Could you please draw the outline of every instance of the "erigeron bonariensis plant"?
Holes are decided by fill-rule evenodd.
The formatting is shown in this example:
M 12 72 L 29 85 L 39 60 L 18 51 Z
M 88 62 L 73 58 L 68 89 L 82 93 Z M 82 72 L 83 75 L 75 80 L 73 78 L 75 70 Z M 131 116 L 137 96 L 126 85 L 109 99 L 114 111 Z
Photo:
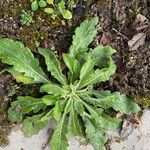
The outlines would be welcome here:
M 75 31 L 72 44 L 68 52 L 63 54 L 63 61 L 60 61 L 50 49 L 38 48 L 39 53 L 45 58 L 45 62 L 47 66 L 47 71 L 51 72 L 51 77 L 49 78 L 39 65 L 39 61 L 34 56 L 29 49 L 24 46 L 21 42 L 15 41 L 8 39 L 0 39 L 0 59 L 4 63 L 6 63 L 12 66 L 8 71 L 16 78 L 16 80 L 25 84 L 41 83 L 40 92 L 45 95 L 37 98 L 29 96 L 24 96 L 18 97 L 15 101 L 11 103 L 11 106 L 8 111 L 8 117 L 13 122 L 21 123 L 22 121 L 23 126 L 22 130 L 25 134 L 30 136 L 36 133 L 47 125 L 53 118 L 58 122 L 50 141 L 50 148 L 53 150 L 66 150 L 68 146 L 68 139 L 71 137 L 85 138 L 94 146 L 95 150 L 100 150 L 105 149 L 104 145 L 107 141 L 105 134 L 108 130 L 113 130 L 119 127 L 121 122 L 121 119 L 110 117 L 107 110 L 111 108 L 118 112 L 129 114 L 137 112 L 140 110 L 139 106 L 133 102 L 130 98 L 125 95 L 120 93 L 94 89 L 94 85 L 109 80 L 116 70 L 116 66 L 112 56 L 116 51 L 112 47 L 100 45 L 94 48 L 90 48 L 89 44 L 91 43 L 97 32 L 96 27 L 99 18 L 95 17 L 84 21 Z

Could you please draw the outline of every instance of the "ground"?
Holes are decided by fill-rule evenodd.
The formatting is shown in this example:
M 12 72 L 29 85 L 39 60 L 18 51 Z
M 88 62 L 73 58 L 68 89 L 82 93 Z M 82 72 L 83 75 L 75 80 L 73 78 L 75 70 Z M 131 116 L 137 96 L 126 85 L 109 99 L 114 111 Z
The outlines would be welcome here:
M 42 63 L 42 59 L 36 50 L 36 43 L 39 42 L 40 46 L 47 48 L 54 48 L 60 57 L 63 52 L 66 52 L 71 44 L 71 38 L 74 32 L 75 27 L 79 25 L 84 19 L 94 16 L 99 16 L 100 21 L 97 28 L 98 30 L 97 36 L 92 44 L 94 46 L 99 44 L 110 45 L 116 49 L 118 53 L 114 56 L 117 66 L 117 71 L 116 73 L 109 82 L 94 86 L 97 88 L 102 88 L 109 89 L 112 91 L 119 91 L 132 97 L 144 108 L 150 105 L 150 42 L 149 44 L 150 36 L 150 0 L 93 0 L 86 1 L 82 0 L 78 0 L 77 5 L 72 11 L 73 13 L 73 19 L 69 21 L 60 18 L 53 20 L 47 15 L 40 11 L 32 15 L 35 21 L 30 27 L 20 24 L 20 14 L 23 9 L 27 10 L 30 9 L 30 5 L 29 1 L 23 0 L 0 0 L 0 38 L 6 37 L 22 41 L 27 46 L 33 51 L 36 56 L 40 58 Z M 1 63 L 0 64 L 0 137 L 1 145 L 4 145 L 8 143 L 7 136 L 14 125 L 10 124 L 6 116 L 7 109 L 10 105 L 10 101 L 14 100 L 18 95 L 31 95 L 36 96 L 40 93 L 37 93 L 38 86 L 34 85 L 26 86 L 16 82 L 12 76 L 5 71 L 6 65 Z

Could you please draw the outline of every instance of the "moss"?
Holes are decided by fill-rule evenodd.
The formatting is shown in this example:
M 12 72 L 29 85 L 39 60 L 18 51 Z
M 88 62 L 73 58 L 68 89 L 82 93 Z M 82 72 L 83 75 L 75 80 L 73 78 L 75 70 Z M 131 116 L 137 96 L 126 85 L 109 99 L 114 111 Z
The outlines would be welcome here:
M 20 33 L 20 37 L 22 42 L 26 44 L 26 46 L 27 46 L 32 50 L 34 51 L 36 48 L 36 43 L 38 40 L 38 42 L 43 40 L 46 39 L 47 39 L 48 35 L 49 34 L 45 31 L 40 29 L 39 32 L 36 28 L 32 27 L 28 27 L 24 26 L 21 30 Z
M 142 105 L 143 108 L 146 108 L 150 106 L 150 97 L 146 97 L 138 95 L 134 95 L 132 96 L 138 104 Z

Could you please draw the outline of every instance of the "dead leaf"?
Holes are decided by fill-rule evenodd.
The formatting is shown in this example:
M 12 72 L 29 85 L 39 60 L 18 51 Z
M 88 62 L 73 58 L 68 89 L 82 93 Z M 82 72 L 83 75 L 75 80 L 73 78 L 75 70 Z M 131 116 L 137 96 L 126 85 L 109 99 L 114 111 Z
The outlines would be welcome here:
M 100 40 L 100 44 L 104 45 L 108 45 L 112 43 L 111 38 L 108 34 L 109 33 L 103 32 L 102 36 Z
M 146 35 L 145 33 L 139 33 L 135 35 L 134 35 L 132 39 L 129 41 L 128 40 L 128 44 L 130 51 L 132 51 L 137 50 L 140 46 L 144 45 L 145 41 Z
M 140 31 L 149 27 L 150 27 L 150 23 L 148 19 L 144 16 L 140 14 L 138 14 L 135 19 L 132 25 L 132 26 L 136 31 Z
M 126 139 L 134 130 L 135 128 L 134 124 L 130 122 L 125 119 L 123 122 L 122 129 L 120 133 L 120 135 L 122 139 Z

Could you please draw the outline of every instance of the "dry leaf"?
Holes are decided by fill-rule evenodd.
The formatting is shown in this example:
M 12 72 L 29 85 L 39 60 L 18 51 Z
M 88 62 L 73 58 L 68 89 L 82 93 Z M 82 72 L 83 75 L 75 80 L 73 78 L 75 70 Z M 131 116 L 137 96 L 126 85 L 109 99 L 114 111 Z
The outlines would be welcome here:
M 138 31 L 142 30 L 146 28 L 150 27 L 150 23 L 148 19 L 144 16 L 140 14 L 138 14 L 135 19 L 132 25 L 135 30 Z
M 108 33 L 103 32 L 102 36 L 100 40 L 100 44 L 104 45 L 108 45 L 112 43 L 111 38 L 108 34 Z
M 126 139 L 133 131 L 135 128 L 134 124 L 126 120 L 123 121 L 122 129 L 120 133 L 120 135 L 122 139 Z
M 139 33 L 135 35 L 134 35 L 132 39 L 129 41 L 128 40 L 128 44 L 130 51 L 132 51 L 137 50 L 140 46 L 144 45 L 145 41 L 146 35 L 145 33 Z

